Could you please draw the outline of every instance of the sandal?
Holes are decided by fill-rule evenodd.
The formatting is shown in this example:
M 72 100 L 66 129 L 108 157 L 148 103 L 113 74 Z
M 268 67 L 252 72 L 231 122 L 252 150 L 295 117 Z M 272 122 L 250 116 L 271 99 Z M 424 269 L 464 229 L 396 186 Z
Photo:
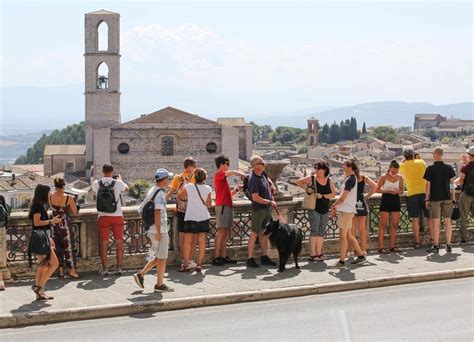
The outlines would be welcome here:
M 74 279 L 78 279 L 81 277 L 76 273 L 74 274 L 68 273 L 69 277 L 73 278 Z
M 380 248 L 378 251 L 379 254 L 390 254 L 390 251 L 385 248 Z
M 310 256 L 309 258 L 309 262 L 310 261 L 312 262 L 317 261 L 318 255 L 313 255 L 315 256 Z
M 399 253 L 403 251 L 398 247 L 392 247 L 394 248 L 390 248 L 390 252 L 394 252 Z
M 185 265 L 181 265 L 180 270 L 179 268 L 178 272 L 190 272 L 190 267 L 189 265 L 183 266 Z
M 195 271 L 196 269 L 196 273 L 197 271 L 198 273 L 202 272 L 202 267 L 199 263 L 196 267 Z
M 420 249 L 421 246 L 420 243 L 415 242 L 414 245 L 414 249 Z
M 36 300 L 40 300 L 45 301 L 52 299 L 55 297 L 49 296 L 45 293 L 43 291 L 42 287 L 38 286 L 34 286 L 33 292 L 34 291 L 36 295 Z

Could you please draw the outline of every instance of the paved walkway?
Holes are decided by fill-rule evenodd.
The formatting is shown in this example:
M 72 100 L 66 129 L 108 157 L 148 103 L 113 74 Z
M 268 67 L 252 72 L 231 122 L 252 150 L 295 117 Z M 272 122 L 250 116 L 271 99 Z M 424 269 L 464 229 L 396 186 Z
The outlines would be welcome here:
M 243 263 L 227 267 L 205 265 L 202 274 L 177 272 L 174 267 L 168 269 L 165 281 L 176 290 L 172 293 L 153 293 L 153 286 L 156 279 L 153 272 L 145 277 L 145 290 L 139 289 L 132 278 L 133 272 L 127 272 L 122 277 L 112 276 L 103 278 L 96 275 L 84 275 L 82 279 L 76 280 L 68 279 L 62 280 L 54 278 L 49 281 L 46 287 L 48 293 L 56 298 L 47 302 L 35 301 L 35 296 L 31 289 L 32 281 L 8 282 L 6 291 L 0 292 L 0 319 L 42 314 L 57 313 L 67 310 L 82 309 L 86 311 L 97 307 L 143 303 L 143 304 L 171 299 L 189 299 L 201 296 L 236 293 L 274 289 L 286 289 L 298 287 L 340 283 L 349 285 L 361 280 L 369 280 L 443 271 L 474 269 L 474 244 L 464 246 L 455 246 L 452 253 L 448 254 L 443 250 L 437 255 L 429 255 L 423 250 L 408 249 L 399 254 L 383 255 L 373 254 L 368 256 L 368 263 L 362 266 L 338 270 L 327 268 L 337 260 L 335 257 L 325 262 L 307 262 L 307 257 L 300 262 L 301 270 L 295 270 L 293 264 L 288 264 L 288 269 L 283 273 L 278 273 L 275 268 L 247 269 Z

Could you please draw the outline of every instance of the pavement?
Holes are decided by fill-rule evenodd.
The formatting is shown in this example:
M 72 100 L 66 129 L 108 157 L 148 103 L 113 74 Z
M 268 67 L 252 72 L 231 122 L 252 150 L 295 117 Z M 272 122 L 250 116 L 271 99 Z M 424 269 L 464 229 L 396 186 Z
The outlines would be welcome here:
M 56 299 L 46 302 L 36 301 L 31 289 L 32 281 L 8 282 L 6 291 L 0 292 L 0 328 L 130 315 L 148 312 L 155 312 L 283 298 L 412 283 L 474 276 L 474 245 L 464 246 L 454 246 L 452 254 L 441 250 L 439 255 L 427 254 L 424 249 L 415 250 L 406 248 L 402 253 L 386 255 L 369 254 L 367 263 L 361 266 L 350 266 L 341 270 L 327 268 L 337 260 L 336 256 L 324 262 L 308 262 L 306 258 L 302 258 L 300 270 L 294 269 L 294 264 L 288 263 L 285 273 L 278 273 L 275 268 L 247 269 L 244 263 L 223 267 L 204 265 L 202 274 L 177 272 L 175 267 L 169 267 L 164 281 L 176 290 L 171 293 L 153 293 L 153 288 L 156 278 L 153 272 L 145 277 L 145 290 L 139 289 L 132 277 L 133 272 L 128 272 L 121 276 L 101 277 L 97 275 L 85 275 L 79 280 L 53 278 L 46 285 L 47 293 Z
M 75 322 L 70 322 L 0 330 L 0 340 L 12 342 L 19 341 L 138 341 L 321 341 L 455 341 L 471 341 L 474 333 L 473 316 L 473 292 L 474 282 L 472 278 L 465 278 L 432 282 L 402 285 L 387 287 L 258 302 L 206 307 L 176 311 L 159 312 Z

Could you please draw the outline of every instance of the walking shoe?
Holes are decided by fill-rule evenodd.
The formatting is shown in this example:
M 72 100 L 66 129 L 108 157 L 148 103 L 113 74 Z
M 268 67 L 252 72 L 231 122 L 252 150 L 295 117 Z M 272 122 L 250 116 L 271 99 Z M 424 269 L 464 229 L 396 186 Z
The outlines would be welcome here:
M 452 249 L 451 245 L 446 245 L 446 251 L 447 253 L 451 253 L 452 251 Z
M 347 266 L 345 266 L 345 262 L 340 260 L 338 260 L 334 265 L 330 266 L 329 267 L 329 268 L 336 269 L 343 269 Z
M 217 257 L 215 258 L 214 258 L 211 264 L 215 266 L 224 266 L 225 264 L 221 257 Z
M 467 243 L 467 241 L 463 239 L 462 238 L 459 242 L 460 245 L 466 245 Z
M 101 270 L 100 272 L 99 270 L 99 275 L 102 276 L 109 276 L 109 271 L 107 270 Z
M 122 269 L 120 268 L 119 268 L 114 272 L 114 276 L 115 275 L 121 276 L 123 273 Z
M 261 266 L 256 263 L 254 258 L 249 258 L 246 263 L 247 267 L 256 268 L 260 267 Z
M 437 246 L 433 246 L 431 247 L 426 251 L 429 253 L 434 253 L 438 254 L 439 252 L 439 247 Z
M 277 264 L 273 261 L 266 255 L 262 256 L 260 258 L 261 265 L 272 266 L 276 266 Z
M 159 286 L 155 284 L 154 288 L 154 292 L 174 292 L 174 289 L 169 287 L 165 284 L 163 284 Z
M 362 256 L 358 256 L 355 260 L 350 263 L 352 265 L 357 265 L 365 263 L 367 260 L 365 256 L 363 254 Z
M 230 257 L 226 256 L 225 258 L 221 258 L 221 260 L 223 260 L 225 264 L 237 264 L 237 260 L 231 259 Z
M 137 273 L 133 275 L 133 277 L 137 285 L 142 289 L 144 289 L 144 277 L 139 273 Z

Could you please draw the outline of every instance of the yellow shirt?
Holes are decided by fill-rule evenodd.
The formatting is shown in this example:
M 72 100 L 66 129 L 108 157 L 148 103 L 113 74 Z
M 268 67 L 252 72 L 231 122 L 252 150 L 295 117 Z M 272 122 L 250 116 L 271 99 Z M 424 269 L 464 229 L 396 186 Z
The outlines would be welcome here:
M 426 168 L 426 164 L 423 160 L 419 159 L 413 160 L 408 160 L 401 163 L 399 172 L 403 177 L 405 181 L 407 189 L 407 195 L 410 196 L 418 194 L 425 194 L 425 186 L 426 182 L 423 177 L 425 173 Z
M 173 191 L 177 191 L 179 188 L 181 182 L 180 182 L 179 178 L 184 179 L 188 178 L 191 174 L 191 173 L 184 171 L 184 172 L 178 175 L 175 175 L 172 181 L 169 186 Z M 194 175 L 192 175 L 190 180 L 189 183 L 195 183 L 195 179 Z

